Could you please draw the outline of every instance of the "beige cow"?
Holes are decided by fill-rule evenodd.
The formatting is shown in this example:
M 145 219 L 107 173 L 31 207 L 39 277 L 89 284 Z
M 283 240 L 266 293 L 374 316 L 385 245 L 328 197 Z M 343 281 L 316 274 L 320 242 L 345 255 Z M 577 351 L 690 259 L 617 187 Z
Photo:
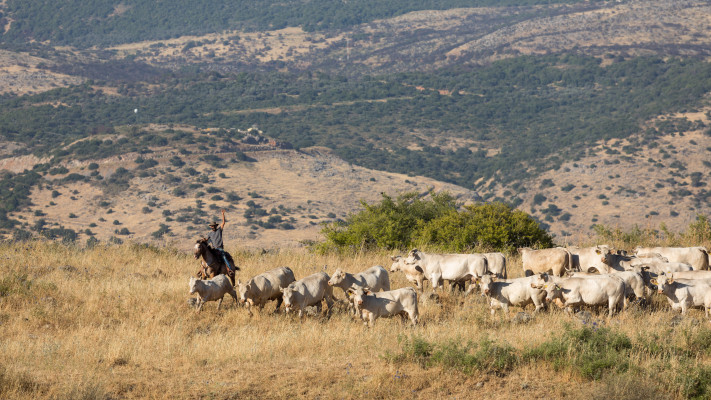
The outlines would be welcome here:
M 419 317 L 417 293 L 414 288 L 408 287 L 394 290 L 381 292 L 373 292 L 366 288 L 351 288 L 348 291 L 352 298 L 357 310 L 361 313 L 361 318 L 367 326 L 372 327 L 377 318 L 400 315 L 404 318 L 408 315 L 413 325 L 417 325 Z
M 534 274 L 551 272 L 554 276 L 563 276 L 566 270 L 572 270 L 572 257 L 569 251 L 564 248 L 555 248 L 536 250 L 527 247 L 517 249 L 521 255 L 522 259 L 523 268 L 525 276 L 530 276 Z
M 690 264 L 693 270 L 709 270 L 709 259 L 707 248 L 698 246 L 700 247 L 639 247 L 635 248 L 635 254 L 650 253 L 657 253 L 667 258 L 669 262 L 677 262 Z
M 281 289 L 283 302 L 287 313 L 294 309 L 299 309 L 299 318 L 303 318 L 304 308 L 315 305 L 320 309 L 322 301 L 325 300 L 330 311 L 332 307 L 334 300 L 332 287 L 327 284 L 330 278 L 325 272 L 319 272 L 294 282 L 285 288 Z
M 255 305 L 262 309 L 267 301 L 277 300 L 275 313 L 283 302 L 283 298 L 281 290 L 290 284 L 295 281 L 294 272 L 288 267 L 279 267 L 255 276 L 244 283 L 238 280 L 237 285 L 240 302 L 246 305 L 247 310 L 250 316 L 252 316 L 251 306 Z

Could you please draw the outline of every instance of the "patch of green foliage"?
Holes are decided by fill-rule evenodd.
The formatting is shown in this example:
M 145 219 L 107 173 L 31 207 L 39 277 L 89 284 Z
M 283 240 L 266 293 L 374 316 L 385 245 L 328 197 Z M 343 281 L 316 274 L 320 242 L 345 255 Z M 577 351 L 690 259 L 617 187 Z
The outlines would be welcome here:
M 336 221 L 325 224 L 322 230 L 326 240 L 322 248 L 353 249 L 383 248 L 388 249 L 405 249 L 413 246 L 424 247 L 434 247 L 443 251 L 466 251 L 474 249 L 488 249 L 508 251 L 521 246 L 552 247 L 552 237 L 533 219 L 527 214 L 502 203 L 487 203 L 472 205 L 467 205 L 460 209 L 452 196 L 448 192 L 430 193 L 430 199 L 422 198 L 415 191 L 399 195 L 395 199 L 383 193 L 381 203 L 375 204 L 361 203 L 363 210 L 350 216 L 344 221 Z
M 483 338 L 477 342 L 469 341 L 464 344 L 457 340 L 453 340 L 442 343 L 430 343 L 418 336 L 414 335 L 410 337 L 399 336 L 398 340 L 403 350 L 398 354 L 386 353 L 384 358 L 390 362 L 398 364 L 405 362 L 413 362 L 424 368 L 437 366 L 462 372 L 471 375 L 477 372 L 486 373 L 504 373 L 514 368 L 519 363 L 519 356 L 514 348 L 505 344 L 501 345 L 487 338 Z

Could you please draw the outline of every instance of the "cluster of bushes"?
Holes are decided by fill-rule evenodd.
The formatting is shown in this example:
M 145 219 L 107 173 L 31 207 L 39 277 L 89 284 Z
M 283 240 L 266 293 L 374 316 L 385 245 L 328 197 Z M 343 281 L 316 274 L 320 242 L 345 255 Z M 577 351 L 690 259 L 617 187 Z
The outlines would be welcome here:
M 423 368 L 440 367 L 471 375 L 485 373 L 502 375 L 520 365 L 548 363 L 556 371 L 569 371 L 585 380 L 598 380 L 615 377 L 632 382 L 652 376 L 653 382 L 646 381 L 632 388 L 638 397 L 642 392 L 654 398 L 662 391 L 681 394 L 685 398 L 709 398 L 711 394 L 711 366 L 706 365 L 702 360 L 711 354 L 711 329 L 703 325 L 695 327 L 682 327 L 665 336 L 650 332 L 642 332 L 634 339 L 620 331 L 592 323 L 577 328 L 567 324 L 561 333 L 553 336 L 541 344 L 528 348 L 520 349 L 485 338 L 477 342 L 449 340 L 441 343 L 428 341 L 416 335 L 398 337 L 402 349 L 397 353 L 386 353 L 384 359 L 393 364 L 414 363 Z M 636 398 L 648 398 L 643 395 Z
M 336 221 L 326 224 L 322 230 L 326 240 L 322 249 L 367 249 L 372 248 L 403 249 L 415 246 L 435 248 L 442 251 L 459 252 L 475 249 L 500 250 L 509 252 L 518 247 L 530 246 L 537 247 L 552 247 L 552 237 L 529 215 L 502 203 L 484 203 L 459 207 L 455 199 L 447 192 L 431 193 L 428 199 L 422 198 L 415 192 L 398 195 L 395 199 L 383 193 L 380 204 L 369 204 L 361 202 L 363 210 L 350 216 L 344 221 Z

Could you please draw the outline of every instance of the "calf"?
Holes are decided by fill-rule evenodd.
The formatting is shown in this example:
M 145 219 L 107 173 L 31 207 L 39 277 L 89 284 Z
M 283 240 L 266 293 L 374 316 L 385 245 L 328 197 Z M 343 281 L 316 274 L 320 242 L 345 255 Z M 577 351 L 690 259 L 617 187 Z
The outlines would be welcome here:
M 304 309 L 310 306 L 316 305 L 320 311 L 322 301 L 325 300 L 330 311 L 334 301 L 332 287 L 328 285 L 329 277 L 325 272 L 319 272 L 292 283 L 285 288 L 280 289 L 285 307 L 285 312 L 289 313 L 293 307 L 299 310 L 299 317 L 302 318 Z
M 681 309 L 681 314 L 686 314 L 689 307 L 703 307 L 705 311 L 705 316 L 709 318 L 709 311 L 711 307 L 711 281 L 707 280 L 683 279 L 676 279 L 674 274 L 667 275 L 661 273 L 656 280 L 659 293 L 666 296 L 673 310 Z
M 246 305 L 247 311 L 251 317 L 253 314 L 251 308 L 254 304 L 262 310 L 267 301 L 277 300 L 275 311 L 276 313 L 283 301 L 281 289 L 286 287 L 295 280 L 293 272 L 289 267 L 279 267 L 255 276 L 243 284 L 238 279 L 238 290 L 240 302 Z
M 372 292 L 367 288 L 352 288 L 347 291 L 352 295 L 353 300 L 356 307 L 361 313 L 361 317 L 367 326 L 372 327 L 376 319 L 382 317 L 388 317 L 396 315 L 400 315 L 404 318 L 408 315 L 413 325 L 417 324 L 419 316 L 418 308 L 417 293 L 413 287 L 407 287 L 390 291 L 378 292 Z
M 539 276 L 533 276 L 499 281 L 494 277 L 490 275 L 486 275 L 476 279 L 483 294 L 489 297 L 491 314 L 494 315 L 496 308 L 501 308 L 505 314 L 508 314 L 508 306 L 519 306 L 523 308 L 529 304 L 534 304 L 535 308 L 534 313 L 538 312 L 544 305 L 546 294 L 543 290 L 532 287 L 532 284 Z
M 197 312 L 200 312 L 204 303 L 208 301 L 214 301 L 219 300 L 217 309 L 219 310 L 225 294 L 230 294 L 238 303 L 238 298 L 229 278 L 225 274 L 221 274 L 209 280 L 201 280 L 191 277 L 189 282 L 190 294 L 198 293 Z

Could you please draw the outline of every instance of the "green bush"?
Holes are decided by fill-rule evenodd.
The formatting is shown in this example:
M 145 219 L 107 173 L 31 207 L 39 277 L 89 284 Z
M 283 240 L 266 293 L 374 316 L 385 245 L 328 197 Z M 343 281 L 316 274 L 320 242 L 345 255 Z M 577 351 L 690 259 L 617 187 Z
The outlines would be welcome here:
M 503 203 L 485 203 L 465 206 L 460 210 L 452 196 L 445 192 L 431 194 L 431 199 L 421 199 L 416 192 L 401 194 L 396 200 L 384 194 L 380 204 L 372 205 L 362 202 L 363 210 L 350 216 L 344 221 L 335 221 L 324 225 L 322 232 L 326 238 L 325 247 L 346 248 L 371 248 L 402 249 L 414 246 L 423 247 L 433 247 L 446 251 L 465 251 L 477 248 L 481 248 L 510 251 L 517 247 L 529 246 L 540 247 L 552 247 L 552 238 L 536 221 L 523 211 L 515 210 Z
M 591 380 L 599 380 L 607 370 L 613 370 L 618 373 L 627 371 L 630 365 L 630 355 L 632 347 L 632 341 L 623 333 L 611 330 L 610 328 L 598 327 L 596 322 L 590 327 L 585 326 L 576 329 L 567 324 L 563 333 L 559 337 L 555 337 L 527 351 L 524 355 L 524 359 L 528 361 L 541 360 L 549 361 L 555 369 L 569 368 L 575 371 L 580 375 Z
M 386 353 L 385 359 L 392 363 L 399 364 L 405 362 L 415 362 L 423 368 L 440 366 L 446 369 L 453 369 L 471 375 L 475 373 L 502 373 L 512 369 L 519 363 L 519 356 L 514 348 L 506 344 L 500 345 L 484 336 L 478 343 L 470 341 L 464 344 L 454 340 L 439 344 L 427 342 L 424 338 L 413 336 L 409 338 L 402 336 L 398 338 L 402 348 L 399 354 Z

